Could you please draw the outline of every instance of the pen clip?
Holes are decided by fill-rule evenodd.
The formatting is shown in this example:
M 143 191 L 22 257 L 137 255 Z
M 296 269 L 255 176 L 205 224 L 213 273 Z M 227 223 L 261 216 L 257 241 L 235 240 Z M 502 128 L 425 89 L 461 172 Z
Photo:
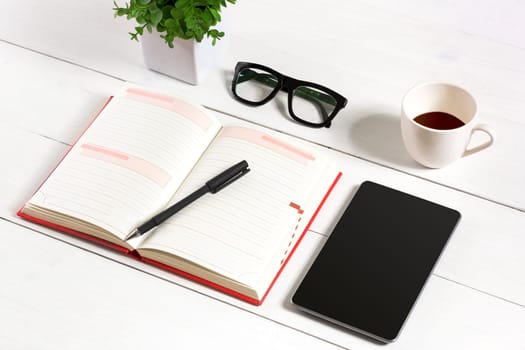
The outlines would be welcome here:
M 215 177 L 206 183 L 206 185 L 211 193 L 216 193 L 222 189 L 238 179 L 243 176 L 251 170 L 248 168 L 248 164 L 246 161 L 242 161 Z
M 249 168 L 245 168 L 247 169 L 244 169 L 239 173 L 229 179 L 223 183 L 215 187 L 216 188 L 212 191 L 210 192 L 215 193 L 216 193 L 224 188 L 238 179 L 243 176 L 251 170 Z

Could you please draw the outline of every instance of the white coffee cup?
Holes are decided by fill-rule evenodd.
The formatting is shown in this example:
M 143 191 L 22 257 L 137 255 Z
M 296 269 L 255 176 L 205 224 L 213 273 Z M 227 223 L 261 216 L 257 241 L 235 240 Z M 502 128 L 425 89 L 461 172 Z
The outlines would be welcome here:
M 472 95 L 462 88 L 451 84 L 438 82 L 427 82 L 414 87 L 407 92 L 402 101 L 401 126 L 402 135 L 405 146 L 411 157 L 424 166 L 431 168 L 441 168 L 462 157 L 479 151 L 488 147 L 494 143 L 495 135 L 487 124 L 477 124 L 477 108 L 476 103 Z M 429 112 L 442 112 L 452 115 L 462 121 L 464 125 L 451 129 L 444 130 L 425 126 L 415 121 L 416 117 Z M 477 131 L 481 131 L 489 135 L 489 140 L 475 147 L 467 149 L 472 134 Z

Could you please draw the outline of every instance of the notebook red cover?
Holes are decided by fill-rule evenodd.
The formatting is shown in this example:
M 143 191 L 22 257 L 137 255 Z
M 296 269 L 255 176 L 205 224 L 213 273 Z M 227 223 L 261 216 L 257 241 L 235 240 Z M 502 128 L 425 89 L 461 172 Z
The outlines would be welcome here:
M 17 215 L 26 220 L 66 233 L 83 239 L 88 240 L 115 250 L 128 254 L 130 253 L 130 250 L 124 247 L 117 245 L 113 243 L 90 235 L 74 230 L 68 228 L 63 226 L 33 217 L 22 212 L 21 208 L 17 213 Z
M 108 241 L 53 223 L 29 215 L 22 212 L 23 206 L 17 211 L 17 215 L 24 219 L 71 235 L 123 253 L 132 258 L 137 259 L 146 263 L 168 271 L 213 288 L 227 294 L 252 304 L 257 305 L 261 305 L 289 260 L 311 225 L 321 208 L 343 174 L 339 172 L 331 185 L 303 231 L 279 270 L 261 300 L 254 299 L 238 292 L 191 274 L 164 264 L 154 260 L 142 257 L 136 252 Z M 77 143 L 80 138 L 89 128 L 111 100 L 110 96 L 103 106 L 97 113 L 91 122 L 81 134 L 70 149 Z M 69 149 L 48 176 L 42 183 L 44 183 L 60 164 L 69 152 Z M 35 192 L 41 187 L 39 186 Z

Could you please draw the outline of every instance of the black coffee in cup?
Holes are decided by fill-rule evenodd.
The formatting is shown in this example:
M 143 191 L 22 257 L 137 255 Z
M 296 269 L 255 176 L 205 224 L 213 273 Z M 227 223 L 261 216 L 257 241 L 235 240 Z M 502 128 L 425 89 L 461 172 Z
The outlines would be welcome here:
M 439 130 L 448 130 L 458 128 L 466 124 L 455 116 L 448 113 L 442 112 L 428 112 L 418 116 L 414 118 L 414 121 L 426 127 Z

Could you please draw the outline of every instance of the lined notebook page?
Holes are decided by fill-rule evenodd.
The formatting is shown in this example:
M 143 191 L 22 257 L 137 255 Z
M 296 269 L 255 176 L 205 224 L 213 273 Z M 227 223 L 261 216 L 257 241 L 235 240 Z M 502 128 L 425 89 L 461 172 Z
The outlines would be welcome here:
M 165 206 L 220 128 L 219 123 L 201 108 L 176 99 L 128 86 L 121 95 L 112 99 L 56 169 L 30 201 L 30 203 L 84 220 L 99 226 L 122 238 L 140 223 Z
M 207 194 L 158 227 L 140 247 L 169 252 L 248 285 L 254 286 L 270 263 L 280 263 L 306 207 L 326 164 L 317 159 L 309 153 L 257 131 L 241 127 L 224 127 L 172 201 L 176 201 L 190 193 L 223 170 L 244 159 L 248 161 L 251 172 L 216 194 Z

